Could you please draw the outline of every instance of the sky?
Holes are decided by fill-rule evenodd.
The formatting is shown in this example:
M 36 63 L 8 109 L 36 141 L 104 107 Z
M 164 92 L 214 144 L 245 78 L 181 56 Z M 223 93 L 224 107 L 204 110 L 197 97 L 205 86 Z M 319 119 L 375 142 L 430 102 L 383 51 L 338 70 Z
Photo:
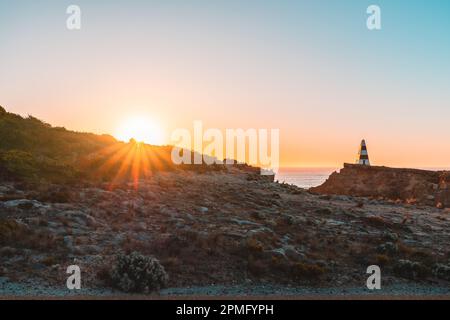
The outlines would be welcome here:
M 170 143 L 170 134 L 177 128 L 192 128 L 194 120 L 202 120 L 204 128 L 280 129 L 280 162 L 283 167 L 339 167 L 345 162 L 354 162 L 361 139 L 366 139 L 372 164 L 400 167 L 450 167 L 450 1 L 378 0 L 255 1 L 175 0 L 146 1 L 130 0 L 0 0 L 0 104 L 10 112 L 38 117 L 53 125 L 75 130 L 118 135 L 117 131 L 130 117 L 150 119 L 158 127 L 164 143 Z M 66 8 L 73 3 L 81 8 L 81 30 L 68 30 Z M 381 8 L 381 30 L 368 30 L 366 8 L 373 3 Z

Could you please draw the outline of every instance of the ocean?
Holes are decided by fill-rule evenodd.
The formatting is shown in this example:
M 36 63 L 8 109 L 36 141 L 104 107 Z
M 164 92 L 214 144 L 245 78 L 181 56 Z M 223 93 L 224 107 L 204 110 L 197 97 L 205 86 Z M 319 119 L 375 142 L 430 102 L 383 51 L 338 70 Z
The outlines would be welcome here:
M 302 188 L 308 188 L 318 186 L 325 182 L 331 173 L 338 171 L 342 168 L 280 168 L 278 172 L 275 177 L 275 180 L 295 185 Z M 443 170 L 450 171 L 450 168 L 446 167 L 438 168 L 423 167 L 419 167 L 416 169 L 435 171 L 439 171 Z
M 278 172 L 275 177 L 275 180 L 295 185 L 302 188 L 308 188 L 318 186 L 325 182 L 329 175 L 335 171 L 339 170 L 339 168 L 280 168 Z

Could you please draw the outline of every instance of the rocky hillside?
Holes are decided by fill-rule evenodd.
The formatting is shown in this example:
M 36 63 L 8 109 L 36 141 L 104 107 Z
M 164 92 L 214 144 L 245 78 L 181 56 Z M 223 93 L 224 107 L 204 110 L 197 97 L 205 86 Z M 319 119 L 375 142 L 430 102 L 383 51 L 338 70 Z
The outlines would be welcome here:
M 201 173 L 186 171 L 159 173 L 139 182 L 138 187 L 133 183 L 124 183 L 111 190 L 108 184 L 94 184 L 71 187 L 57 185 L 28 189 L 22 185 L 3 181 L 0 188 L 0 276 L 19 283 L 35 278 L 54 286 L 64 286 L 67 266 L 74 263 L 82 267 L 84 288 L 107 288 L 113 286 L 106 276 L 118 253 L 138 252 L 143 255 L 156 257 L 164 267 L 169 277 L 168 287 L 181 287 L 270 283 L 294 286 L 326 287 L 365 286 L 367 265 L 376 264 L 383 268 L 383 285 L 403 283 L 407 281 L 436 285 L 450 280 L 450 220 L 444 212 L 436 208 L 426 209 L 375 200 L 342 196 L 317 196 L 295 187 L 262 180 L 250 173 L 232 167 L 229 171 Z
M 18 291 L 13 288 L 23 288 L 31 281 L 33 288 L 55 288 L 66 291 L 67 266 L 75 264 L 81 267 L 83 290 L 109 288 L 130 289 L 135 287 L 129 277 L 153 279 L 172 288 L 191 288 L 196 286 L 237 285 L 258 286 L 262 284 L 284 285 L 291 287 L 320 287 L 339 288 L 349 286 L 365 288 L 367 267 L 375 263 L 383 269 L 383 285 L 410 283 L 448 286 L 450 279 L 450 221 L 447 211 L 431 207 L 422 207 L 380 199 L 345 196 L 318 195 L 290 185 L 277 183 L 259 174 L 259 170 L 245 165 L 174 167 L 164 161 L 168 148 L 120 143 L 109 137 L 74 132 L 50 126 L 34 118 L 25 119 L 0 110 L 0 133 L 7 138 L 0 141 L 0 297 L 9 294 L 26 294 L 26 290 Z M 437 193 L 444 186 L 435 181 L 434 173 L 407 172 L 409 179 L 396 171 L 372 168 L 365 171 L 346 166 L 343 171 L 345 186 L 359 187 L 366 192 L 382 178 L 397 176 L 403 177 L 397 188 L 380 189 L 380 194 L 397 191 L 399 198 L 405 192 L 417 198 L 429 188 Z M 428 183 L 425 191 L 413 186 Z M 142 159 L 138 170 L 132 159 Z M 335 173 L 329 181 L 342 178 Z M 111 269 L 122 261 L 121 269 Z M 360 196 L 374 195 L 361 191 Z
M 224 170 L 223 166 L 175 166 L 171 160 L 172 146 L 155 146 L 131 141 L 127 143 L 123 143 L 108 135 L 98 135 L 90 133 L 74 132 L 61 127 L 54 127 L 32 116 L 24 118 L 16 114 L 10 113 L 0 106 L 0 179 L 19 181 L 38 184 L 47 183 L 76 184 L 86 181 L 93 182 L 109 182 L 113 183 L 130 180 L 135 180 L 139 177 L 149 176 L 156 172 L 179 170 L 190 170 L 205 171 Z
M 321 194 L 330 194 L 356 196 L 368 197 L 393 200 L 398 200 L 407 203 L 432 206 L 440 208 L 450 208 L 450 172 L 446 171 L 431 171 L 411 169 L 402 169 L 374 166 L 363 166 L 351 164 L 344 164 L 344 168 L 337 172 L 333 173 L 325 183 L 320 186 L 311 189 L 311 192 Z

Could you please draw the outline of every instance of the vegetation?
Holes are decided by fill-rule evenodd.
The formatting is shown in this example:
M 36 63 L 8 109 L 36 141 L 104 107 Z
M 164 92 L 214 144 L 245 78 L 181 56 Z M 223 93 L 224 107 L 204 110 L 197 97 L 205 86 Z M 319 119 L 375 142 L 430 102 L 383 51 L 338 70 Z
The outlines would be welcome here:
M 172 146 L 155 146 L 136 142 L 133 138 L 127 143 L 120 142 L 110 135 L 100 135 L 70 131 L 62 127 L 54 127 L 32 116 L 24 117 L 8 112 L 0 105 L 0 179 L 19 180 L 35 183 L 75 183 L 87 180 L 91 181 L 118 182 L 126 180 L 134 180 L 151 175 L 154 171 L 183 170 L 190 170 L 199 173 L 224 170 L 224 165 L 181 165 L 176 167 L 171 160 Z
M 62 248 L 62 243 L 59 243 L 53 236 L 48 233 L 38 232 L 30 228 L 24 224 L 22 224 L 13 219 L 4 218 L 0 218 L 0 247 L 11 247 L 21 249 L 25 249 L 46 250 L 50 249 L 55 250 L 59 247 Z
M 146 293 L 157 291 L 166 286 L 168 280 L 168 276 L 164 268 L 156 258 L 142 255 L 137 252 L 134 252 L 129 255 L 122 254 L 118 256 L 110 275 L 111 283 L 113 286 L 125 292 Z
M 143 175 L 145 170 L 150 171 L 155 168 L 167 170 L 170 165 L 170 149 L 166 147 L 161 147 L 146 145 L 139 145 L 135 142 L 125 143 L 120 142 L 108 135 L 98 135 L 87 133 L 73 132 L 60 127 L 54 127 L 32 116 L 25 118 L 7 111 L 0 106 L 0 178 L 16 179 L 34 182 L 75 182 L 81 179 L 92 179 L 111 180 L 119 175 L 123 178 L 129 178 L 133 174 Z M 130 154 L 137 155 L 147 166 L 142 166 L 137 172 L 133 172 L 133 161 L 135 157 L 129 157 Z

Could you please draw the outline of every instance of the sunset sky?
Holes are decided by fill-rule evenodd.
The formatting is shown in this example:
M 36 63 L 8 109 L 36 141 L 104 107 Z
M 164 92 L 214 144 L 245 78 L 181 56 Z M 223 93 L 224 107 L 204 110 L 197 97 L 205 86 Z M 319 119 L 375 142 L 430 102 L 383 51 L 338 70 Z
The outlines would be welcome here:
M 400 167 L 450 167 L 450 1 L 363 0 L 329 1 L 184 0 L 134 1 L 73 0 L 69 1 L 0 0 L 0 104 L 10 112 L 38 117 L 53 125 L 75 130 L 117 135 L 119 129 L 130 118 L 150 119 L 160 133 L 159 142 L 170 143 L 170 133 L 177 128 L 192 128 L 194 120 L 202 120 L 205 128 L 280 128 L 280 158 L 282 166 L 317 166 L 339 167 L 344 162 L 354 162 L 360 140 L 365 137 L 372 164 Z M 366 9 L 371 3 L 381 6 L 382 30 L 370 32 L 366 26 Z M 81 30 L 69 31 L 66 27 L 66 7 L 73 3 L 82 9 Z

